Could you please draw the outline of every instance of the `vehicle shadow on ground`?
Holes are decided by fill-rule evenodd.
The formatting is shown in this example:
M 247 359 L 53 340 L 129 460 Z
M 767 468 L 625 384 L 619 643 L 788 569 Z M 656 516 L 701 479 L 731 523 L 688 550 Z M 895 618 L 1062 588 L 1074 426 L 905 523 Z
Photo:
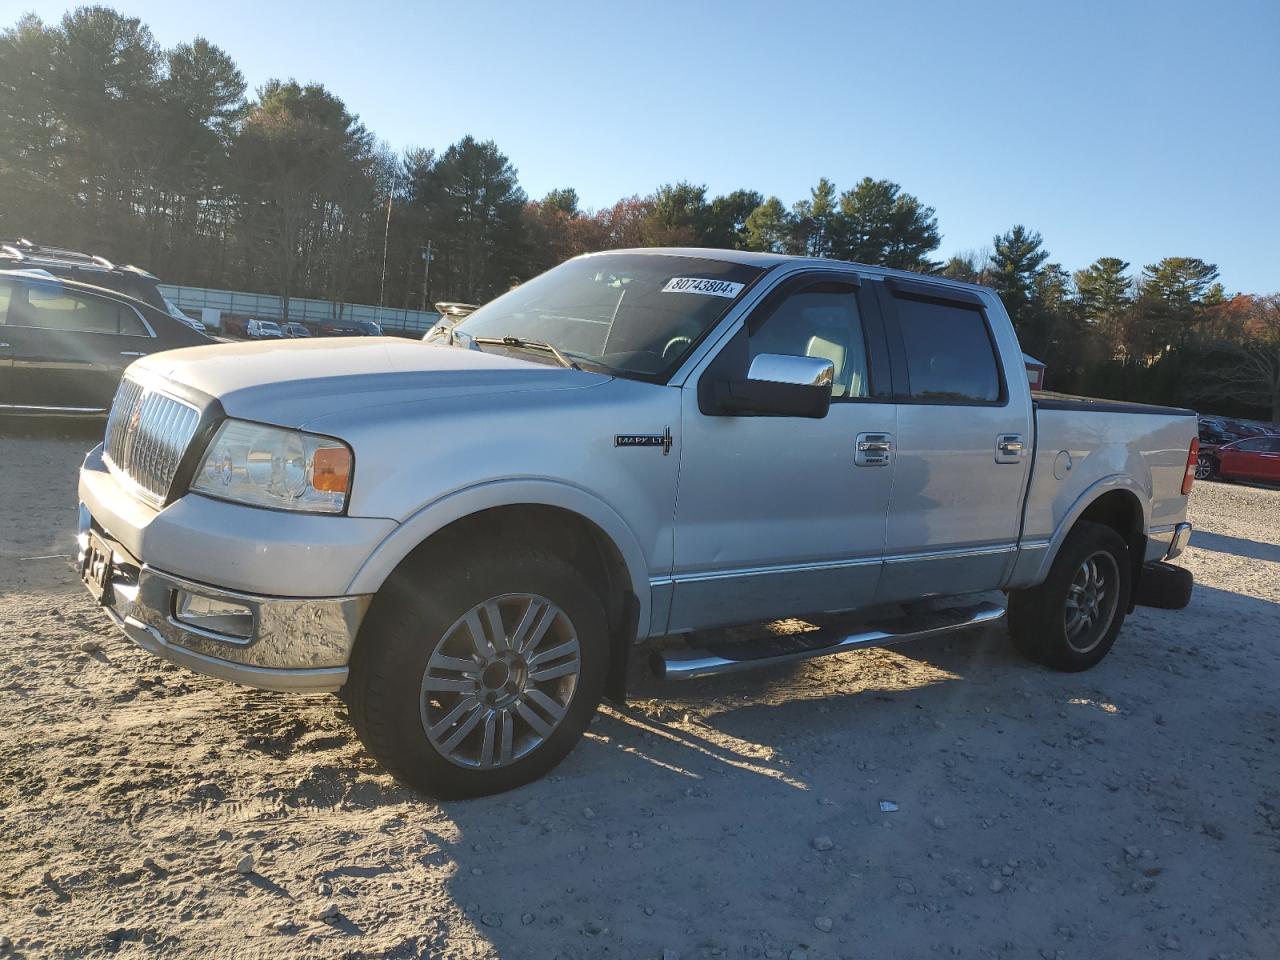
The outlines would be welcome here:
M 76 417 L 17 417 L 0 415 L 0 438 L 7 439 L 82 440 L 86 442 L 86 451 L 102 439 L 106 423 L 105 417 L 80 418 Z
M 1080 791 L 1067 800 L 1082 806 L 1112 803 L 1116 766 L 1126 762 L 1124 731 L 1135 723 L 1189 723 L 1205 705 L 1193 700 L 1155 703 L 1131 696 L 1134 673 L 1167 672 L 1170 682 L 1194 682 L 1218 670 L 1245 669 L 1257 641 L 1221 636 L 1222 619 L 1278 623 L 1279 603 L 1199 585 L 1189 608 L 1179 611 L 1138 609 L 1126 623 L 1114 654 L 1091 672 L 1065 675 L 1028 662 L 1013 649 L 1003 624 L 960 634 L 688 683 L 638 679 L 635 700 L 625 708 L 603 707 L 587 738 L 550 778 L 498 797 L 440 805 L 455 833 L 438 829 L 439 858 L 457 863 L 448 887 L 458 905 L 475 907 L 476 930 L 503 955 L 537 955 L 538 945 L 582 940 L 595 927 L 546 928 L 589 903 L 599 924 L 633 944 L 652 928 L 627 896 L 610 894 L 676 869 L 699 876 L 738 877 L 743 889 L 789 880 L 753 878 L 753 861 L 777 848 L 786 864 L 814 856 L 812 841 L 829 832 L 839 845 L 857 836 L 858 856 L 891 860 L 903 871 L 919 870 L 936 841 L 935 814 L 992 829 L 990 845 L 1009 841 L 1003 825 L 974 784 L 997 784 L 987 791 L 1020 790 L 1040 803 L 1038 789 L 1075 763 Z M 533 849 L 569 862 L 526 884 L 515 880 L 495 889 L 493 878 L 517 875 Z M 1265 696 L 1241 689 L 1241 715 L 1264 722 Z M 899 802 L 898 831 L 869 830 L 883 820 L 879 800 Z M 522 823 L 531 836 L 489 846 L 499 824 Z M 638 834 L 610 826 L 615 823 L 644 825 Z M 618 782 L 634 784 L 629 797 L 617 796 Z M 744 848 L 735 844 L 738 835 L 758 838 Z M 1071 739 L 1093 744 L 1087 751 L 1069 745 Z M 526 908 L 534 920 L 515 922 Z
M 1192 544 L 1194 548 L 1223 553 L 1244 558 L 1272 562 L 1280 562 L 1280 545 L 1273 544 L 1220 534 L 1198 528 L 1192 535 Z

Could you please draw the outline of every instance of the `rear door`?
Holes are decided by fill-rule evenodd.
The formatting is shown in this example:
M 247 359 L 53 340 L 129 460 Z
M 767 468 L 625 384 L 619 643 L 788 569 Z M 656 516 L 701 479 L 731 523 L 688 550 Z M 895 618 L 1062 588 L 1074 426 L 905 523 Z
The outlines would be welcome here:
M 877 593 L 879 603 L 992 589 L 1002 585 L 1015 557 L 1032 440 L 1030 394 L 1016 339 L 1008 323 L 993 324 L 982 297 L 968 290 L 893 278 L 878 285 L 893 362 L 898 408 L 894 446 L 896 465 L 888 512 L 885 561 Z M 1016 366 L 1001 361 L 1008 356 L 1018 357 Z

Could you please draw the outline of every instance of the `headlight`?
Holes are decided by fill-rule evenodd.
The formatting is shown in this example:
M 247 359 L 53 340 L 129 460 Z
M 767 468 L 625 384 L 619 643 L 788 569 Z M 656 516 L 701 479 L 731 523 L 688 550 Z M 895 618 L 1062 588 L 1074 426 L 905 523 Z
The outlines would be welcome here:
M 229 419 L 222 423 L 207 450 L 202 464 L 190 487 L 193 492 L 247 504 L 286 510 L 337 513 L 343 511 L 350 488 L 353 455 L 347 445 L 335 439 L 251 422 Z

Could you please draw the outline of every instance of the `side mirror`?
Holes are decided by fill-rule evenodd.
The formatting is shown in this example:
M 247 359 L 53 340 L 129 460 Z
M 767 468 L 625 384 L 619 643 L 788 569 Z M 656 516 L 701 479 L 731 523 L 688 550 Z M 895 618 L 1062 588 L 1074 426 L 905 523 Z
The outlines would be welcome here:
M 761 353 L 752 362 L 746 380 L 720 382 L 716 384 L 716 404 L 723 415 L 787 416 L 822 418 L 827 415 L 831 401 L 834 366 L 830 360 L 820 358 Z

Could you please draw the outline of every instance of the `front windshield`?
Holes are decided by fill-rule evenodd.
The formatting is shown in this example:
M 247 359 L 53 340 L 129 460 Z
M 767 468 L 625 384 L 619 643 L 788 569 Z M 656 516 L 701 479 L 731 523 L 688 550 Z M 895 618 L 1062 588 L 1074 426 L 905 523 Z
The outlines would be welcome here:
M 591 256 L 568 261 L 516 288 L 462 319 L 453 330 L 459 339 L 512 337 L 552 344 L 574 361 L 602 366 L 620 374 L 648 380 L 664 380 L 763 271 L 748 265 L 696 257 L 622 253 Z M 520 355 L 534 359 L 533 354 L 521 350 Z

